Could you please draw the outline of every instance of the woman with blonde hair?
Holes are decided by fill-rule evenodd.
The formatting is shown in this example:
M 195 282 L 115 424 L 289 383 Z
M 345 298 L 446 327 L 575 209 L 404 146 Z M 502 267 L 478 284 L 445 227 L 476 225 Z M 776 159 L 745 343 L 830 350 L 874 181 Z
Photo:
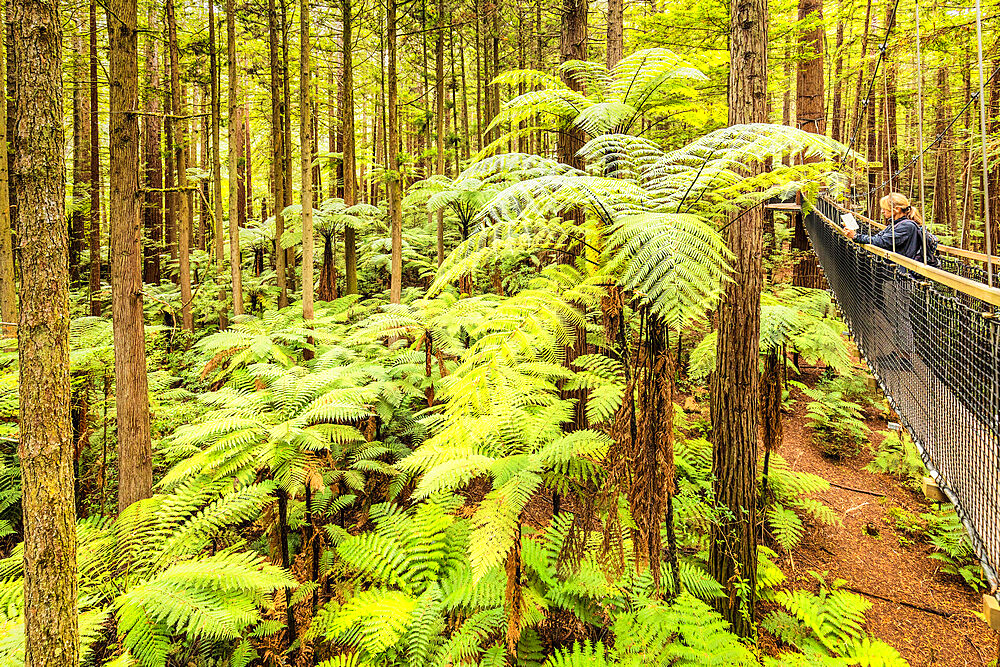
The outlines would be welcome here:
M 897 192 L 893 192 L 880 199 L 881 213 L 887 224 L 881 232 L 871 236 L 845 228 L 846 235 L 857 243 L 868 244 L 891 251 L 917 261 L 936 266 L 936 254 L 937 238 L 924 228 L 920 213 L 905 196 Z

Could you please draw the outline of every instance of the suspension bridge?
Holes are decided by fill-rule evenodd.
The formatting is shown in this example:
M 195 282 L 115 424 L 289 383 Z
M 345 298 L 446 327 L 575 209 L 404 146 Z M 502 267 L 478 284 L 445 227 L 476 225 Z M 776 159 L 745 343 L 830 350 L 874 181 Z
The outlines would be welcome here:
M 1000 566 L 1000 290 L 996 283 L 1000 260 L 995 254 L 990 206 L 984 85 L 1000 75 L 1000 66 L 987 76 L 983 61 L 982 14 L 979 0 L 975 4 L 980 84 L 959 111 L 930 142 L 924 143 L 920 21 L 920 1 L 915 2 L 918 131 L 915 155 L 902 167 L 886 169 L 886 179 L 880 184 L 871 171 L 864 186 L 838 198 L 825 191 L 800 219 L 825 277 L 861 355 L 905 428 L 938 488 L 953 505 L 968 534 L 993 598 L 997 597 Z M 870 236 L 884 227 L 860 213 L 860 209 L 877 210 L 878 197 L 893 191 L 904 171 L 918 167 L 920 194 L 914 204 L 919 209 L 926 193 L 924 181 L 924 155 L 943 140 L 961 116 L 978 101 L 983 179 L 984 253 L 938 244 L 936 267 L 928 264 L 926 237 L 922 261 L 873 246 L 856 243 L 845 235 L 843 215 L 851 213 Z M 879 113 L 869 103 L 881 70 L 884 85 L 888 41 L 900 1 L 895 0 L 880 49 L 846 150 L 854 149 L 864 113 Z

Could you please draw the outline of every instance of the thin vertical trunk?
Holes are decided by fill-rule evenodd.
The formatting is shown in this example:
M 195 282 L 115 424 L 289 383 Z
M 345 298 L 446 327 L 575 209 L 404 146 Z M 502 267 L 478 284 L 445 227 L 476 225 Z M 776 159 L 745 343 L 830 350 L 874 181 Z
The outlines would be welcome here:
M 465 53 L 465 43 L 461 32 L 459 29 L 459 65 L 461 82 L 462 118 L 464 137 L 463 154 L 463 158 L 468 160 L 470 156 L 471 145 L 470 126 L 470 121 L 468 101 L 468 92 L 466 76 Z
M 837 141 L 843 141 L 843 132 L 844 118 L 842 102 L 843 76 L 842 78 L 843 63 L 844 23 L 842 19 L 838 19 L 836 42 L 836 61 L 834 75 L 834 87 L 831 116 L 832 120 L 831 137 Z M 841 12 L 843 9 L 843 0 L 841 0 Z
M 221 99 L 217 51 L 214 0 L 208 1 L 209 34 L 211 127 L 211 158 L 213 190 L 212 194 L 213 212 L 213 238 L 217 280 L 220 287 L 219 297 L 220 303 L 220 328 L 225 328 L 226 312 L 226 293 L 224 276 L 225 268 L 221 169 L 220 129 Z
M 78 23 L 73 36 L 74 68 L 74 90 L 73 189 L 72 193 L 73 207 L 69 255 L 71 278 L 75 286 L 81 282 L 82 255 L 86 242 L 86 222 L 84 206 L 88 196 L 89 156 L 90 139 L 89 130 L 89 98 L 84 86 L 88 78 L 87 68 L 84 58 L 83 45 L 80 35 L 84 31 L 83 24 Z M 0 42 L 0 48 L 4 48 L 4 42 Z M 8 125 L 4 121 L 4 132 Z M 7 80 L 5 75 L 3 81 Z
M 290 76 L 288 9 L 288 0 L 280 0 L 280 7 L 279 22 L 281 41 L 281 68 L 283 117 L 282 118 L 284 158 L 283 174 L 284 194 L 283 200 L 284 206 L 290 206 L 293 201 L 293 157 L 291 109 Z M 287 292 L 295 292 L 295 279 L 296 251 L 294 247 L 284 249 L 287 275 Z
M 302 310 L 304 319 L 311 321 L 314 317 L 314 290 L 313 267 L 314 241 L 313 236 L 313 215 L 312 158 L 311 154 L 312 138 L 312 117 L 310 43 L 310 23 L 309 0 L 300 0 L 300 166 L 301 176 L 300 198 L 302 223 Z
M 444 116 L 445 110 L 444 97 L 445 93 L 444 78 L 444 0 L 438 0 L 437 9 L 437 22 L 438 26 L 435 49 L 435 85 L 436 107 L 435 115 L 436 147 L 436 174 L 443 175 L 445 162 L 444 157 Z M 437 210 L 436 235 L 437 263 L 439 267 L 444 261 L 444 228 L 443 209 Z
M 388 46 L 387 99 L 388 115 L 387 124 L 388 146 L 388 166 L 390 173 L 388 184 L 391 242 L 390 303 L 400 303 L 402 284 L 402 218 L 401 185 L 399 175 L 399 134 L 397 76 L 397 0 L 387 0 L 387 38 Z
M 152 467 L 142 289 L 142 233 L 139 182 L 140 161 L 139 148 L 137 0 L 110 0 L 107 15 L 109 42 L 110 133 L 109 206 L 111 272 L 119 469 L 120 474 L 118 505 L 119 513 L 134 502 L 150 497 L 152 488 Z
M 0 314 L 3 324 L 1 329 L 3 337 L 12 337 L 17 335 L 16 327 L 10 326 L 17 321 L 17 304 L 14 265 L 13 244 L 10 213 L 8 145 L 7 133 L 8 119 L 6 89 L 0 97 Z M 0 24 L 0 85 L 6 87 L 7 77 L 5 26 Z M 78 86 L 74 86 L 74 100 L 79 99 Z M 74 135 L 74 148 L 78 149 L 79 139 Z M 74 130 L 79 124 L 74 113 Z M 74 215 L 73 222 L 76 223 L 78 216 Z M 74 168 L 75 176 L 77 171 L 75 163 Z M 74 231 L 78 227 L 74 223 Z
M 483 108 L 483 77 L 481 73 L 481 63 L 483 59 L 483 55 L 481 31 L 481 20 L 482 0 L 475 0 L 475 17 L 474 21 L 475 31 L 475 47 L 476 55 L 475 59 L 476 79 L 476 116 L 477 150 L 481 150 L 484 145 L 483 138 L 483 121 L 484 117 Z
M 623 57 L 624 53 L 624 0 L 608 0 L 607 29 L 607 70 L 613 69 Z
M 177 228 L 181 296 L 182 306 L 182 328 L 193 333 L 192 303 L 190 264 L 191 220 L 186 173 L 187 161 L 186 138 L 186 121 L 181 119 L 184 112 L 183 102 L 184 98 L 180 82 L 180 57 L 177 39 L 177 28 L 175 10 L 175 0 L 167 0 L 166 9 L 168 26 L 171 78 L 172 119 L 170 123 L 173 136 L 175 183 L 176 192 L 174 210 Z
M 146 76 L 143 123 L 143 163 L 146 191 L 144 198 L 143 219 L 147 242 L 144 251 L 144 282 L 158 286 L 161 278 L 160 258 L 163 222 L 163 174 L 161 150 L 161 115 L 159 45 L 155 36 L 158 29 L 159 11 L 151 4 L 148 13 L 149 32 L 146 36 L 145 54 Z
M 101 249 L 100 182 L 100 149 L 98 121 L 98 88 L 97 81 L 98 67 L 97 44 L 97 21 L 96 0 L 90 0 L 90 41 L 89 45 L 90 53 L 90 190 L 90 270 L 89 279 L 90 311 L 92 316 L 101 316 L 102 306 L 100 298 L 101 274 Z
M 284 113 L 281 88 L 281 72 L 279 68 L 278 18 L 275 0 L 268 0 L 268 31 L 271 107 L 271 180 L 275 220 L 275 266 L 277 285 L 279 292 L 278 308 L 285 308 L 288 304 L 286 276 L 286 253 L 280 244 L 284 229 L 283 210 L 285 206 L 285 186 L 284 133 L 282 128 Z
M 936 150 L 936 164 L 934 188 L 934 210 L 933 221 L 938 230 L 949 230 L 953 235 L 957 233 L 957 218 L 954 214 L 954 188 L 951 171 L 951 139 L 944 131 L 951 115 L 949 79 L 949 67 L 945 65 L 938 68 L 937 75 L 938 101 L 936 107 L 935 130 L 938 135 L 943 137 Z
M 713 377 L 711 413 L 714 437 L 713 450 L 714 494 L 725 518 L 712 527 L 709 562 L 711 575 L 725 587 L 725 595 L 715 602 L 716 608 L 740 636 L 752 636 L 755 626 L 757 551 L 755 530 L 757 486 L 756 470 L 760 413 L 759 340 L 762 279 L 762 234 L 764 210 L 757 207 L 743 214 L 733 214 L 727 232 L 729 246 L 733 254 L 733 280 L 727 283 L 718 313 L 719 326 L 716 367 Z M 729 124 L 765 122 L 767 117 L 767 0 L 732 0 L 730 15 Z
M 228 82 L 228 164 L 229 186 L 229 251 L 234 315 L 238 316 L 244 313 L 242 286 L 241 261 L 239 241 L 239 229 L 246 216 L 244 200 L 246 196 L 244 178 L 242 172 L 246 164 L 240 165 L 243 151 L 242 120 L 238 103 L 238 77 L 236 51 L 235 22 L 235 0 L 226 0 L 227 58 Z
M 344 201 L 346 206 L 352 206 L 357 203 L 356 161 L 355 152 L 355 135 L 352 26 L 351 13 L 351 0 L 342 0 L 343 34 L 342 52 L 343 60 L 343 83 L 344 93 L 342 98 L 341 117 L 344 175 Z M 358 294 L 357 263 L 357 253 L 354 227 L 345 226 L 344 235 L 345 270 L 345 293 L 350 294 Z
M 21 262 L 19 371 L 20 429 L 18 451 L 22 471 L 24 534 L 24 663 L 25 667 L 74 666 L 80 661 L 77 609 L 76 517 L 74 503 L 73 445 L 69 364 L 68 230 L 64 214 L 65 203 L 61 17 L 57 0 L 11 0 L 9 7 L 12 49 L 10 75 L 13 91 L 12 129 L 13 156 L 11 171 L 13 189 L 17 194 L 16 222 Z
M 344 109 L 344 101 L 339 98 L 340 91 L 337 82 L 337 67 L 332 61 L 329 68 L 330 79 L 327 91 L 326 105 L 329 112 L 330 129 L 327 135 L 327 143 L 331 153 L 337 153 L 337 133 L 341 131 L 338 127 L 337 113 Z M 336 160 L 329 160 L 330 172 L 330 198 L 338 197 L 337 186 L 339 181 Z M 343 53 L 343 37 L 341 37 L 341 53 Z M 346 14 L 341 6 L 341 14 Z

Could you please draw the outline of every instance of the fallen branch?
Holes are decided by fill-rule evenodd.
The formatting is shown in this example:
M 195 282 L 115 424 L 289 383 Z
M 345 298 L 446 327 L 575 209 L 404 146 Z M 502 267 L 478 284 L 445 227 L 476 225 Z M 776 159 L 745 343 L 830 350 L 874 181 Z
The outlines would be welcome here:
M 859 493 L 870 495 L 878 497 L 885 497 L 885 494 L 867 490 L 859 489 L 843 485 L 838 484 L 833 482 L 828 482 L 831 486 L 854 492 Z
M 859 594 L 895 604 L 905 606 L 917 610 L 947 618 L 949 618 L 954 615 L 954 612 L 949 612 L 910 603 L 890 598 L 849 586 L 843 586 L 843 588 Z

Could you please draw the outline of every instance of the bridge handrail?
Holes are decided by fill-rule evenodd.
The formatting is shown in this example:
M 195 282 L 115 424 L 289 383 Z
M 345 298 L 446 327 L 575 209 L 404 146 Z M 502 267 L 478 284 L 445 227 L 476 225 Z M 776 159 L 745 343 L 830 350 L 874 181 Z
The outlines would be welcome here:
M 1000 308 L 1000 289 L 924 264 L 888 250 L 887 250 L 866 243 L 863 247 L 870 252 L 931 280 L 986 303 Z M 840 234 L 846 236 L 842 227 L 834 222 L 817 207 L 816 211 L 822 219 Z M 838 210 L 846 212 L 842 207 L 827 198 L 821 198 Z M 980 254 L 969 251 L 962 251 L 971 254 Z M 940 244 L 937 249 L 942 250 Z M 985 259 L 987 255 L 981 255 Z
M 1000 257 L 996 256 L 989 256 L 984 253 L 977 252 L 943 244 L 939 244 L 937 249 L 939 253 L 949 254 L 954 256 L 981 262 L 990 262 L 996 265 L 1000 265 Z M 826 197 L 820 197 L 825 201 L 829 202 L 832 206 L 843 213 L 850 213 L 857 218 L 862 220 L 879 230 L 885 229 L 885 225 L 878 222 L 867 216 L 853 211 Z

